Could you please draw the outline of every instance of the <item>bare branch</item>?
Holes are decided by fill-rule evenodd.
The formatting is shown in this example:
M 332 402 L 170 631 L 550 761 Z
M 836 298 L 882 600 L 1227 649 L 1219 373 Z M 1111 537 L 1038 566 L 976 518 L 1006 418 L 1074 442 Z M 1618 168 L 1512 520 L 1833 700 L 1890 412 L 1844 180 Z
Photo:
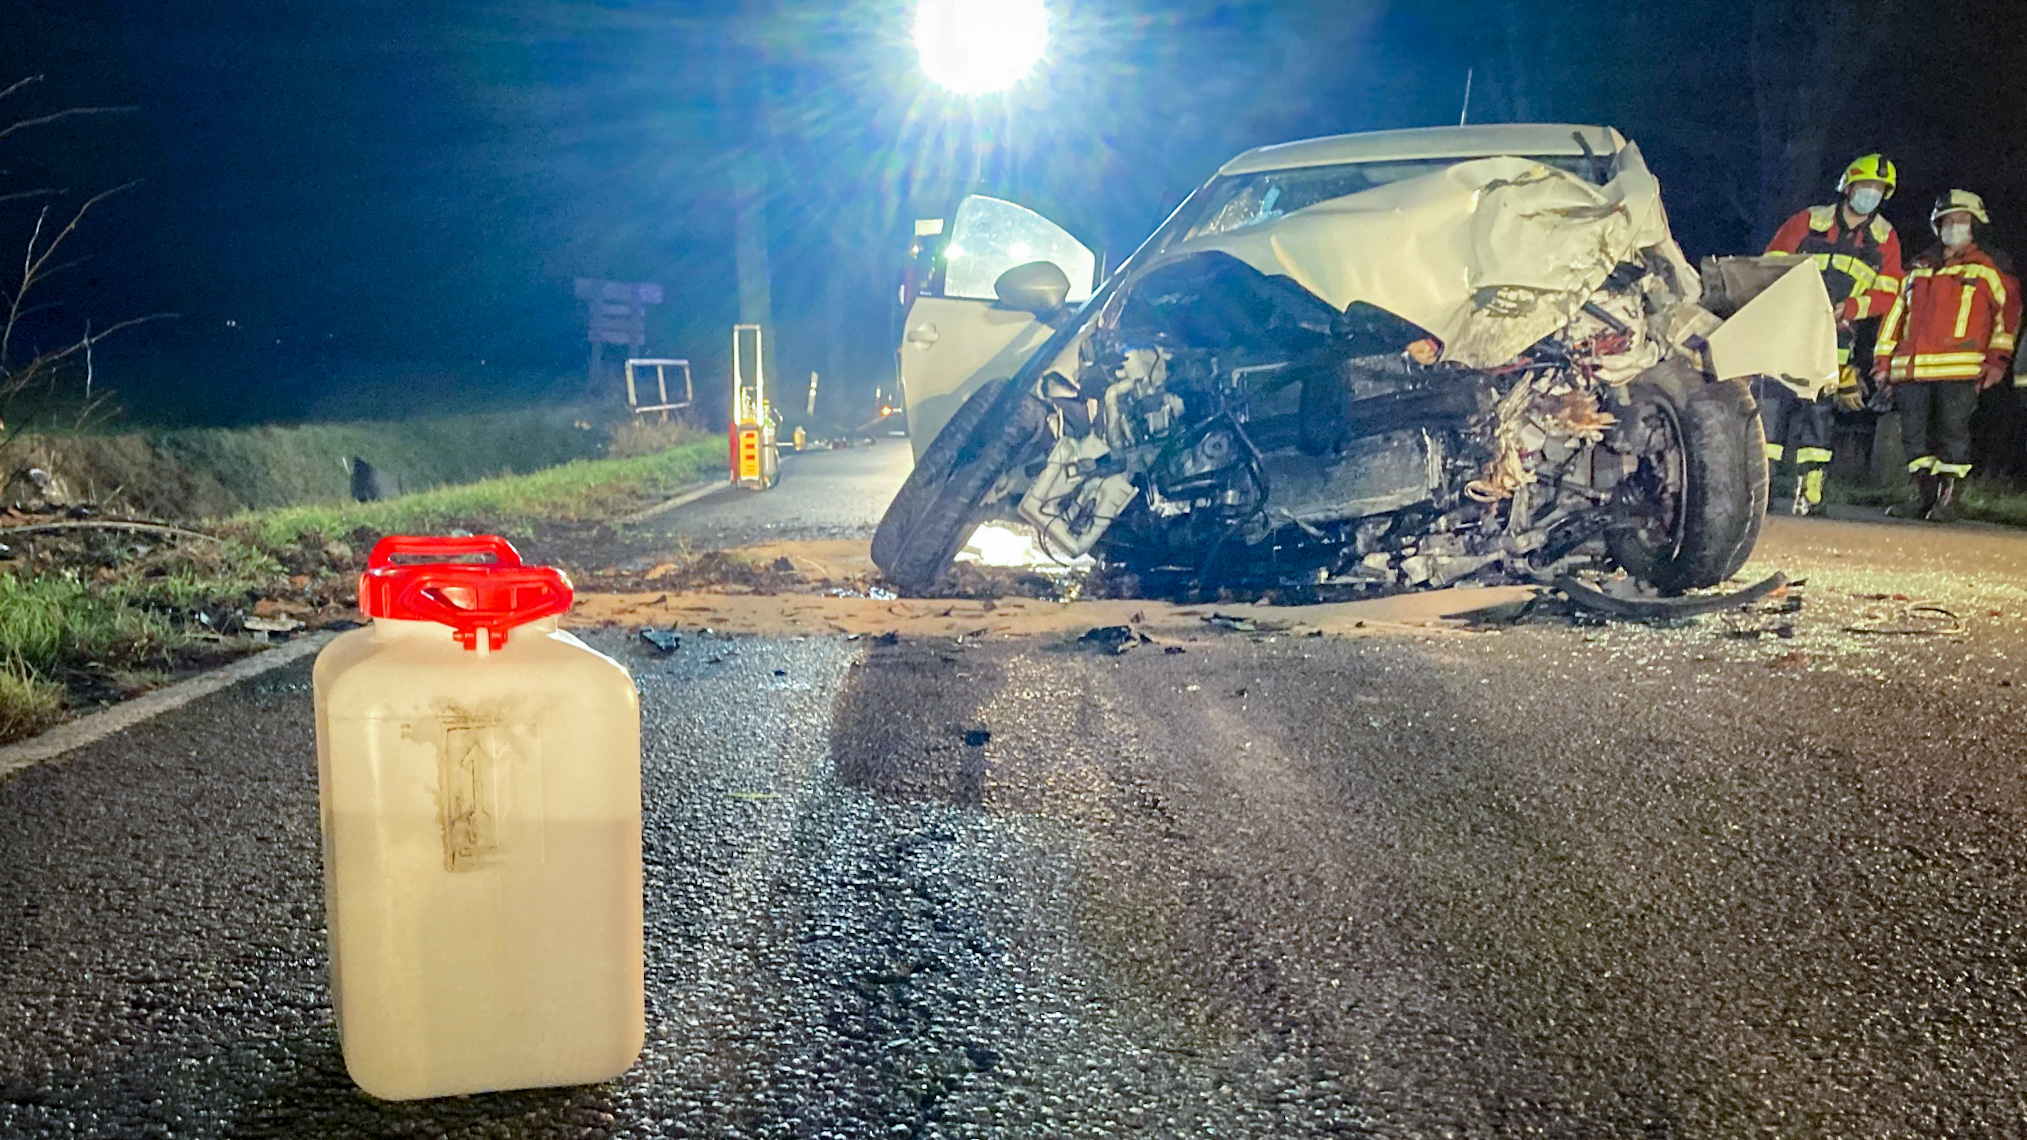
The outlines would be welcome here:
M 35 249 L 48 214 L 48 206 L 40 211 L 26 249 L 20 286 L 13 293 L 4 327 L 0 329 L 0 372 L 7 372 L 13 334 L 20 320 L 22 305 L 34 281 L 33 269 Z
M 181 318 L 179 313 L 158 313 L 124 320 L 92 333 L 62 348 L 40 353 L 16 370 L 10 372 L 0 367 L 0 401 L 31 386 L 39 376 L 67 358 L 87 349 L 108 337 L 129 328 L 154 321 Z
M 118 322 L 90 335 L 81 342 L 79 347 L 95 344 L 124 329 L 159 320 L 181 319 L 182 313 L 156 313 L 139 317 L 131 318 Z
M 61 195 L 64 191 L 50 188 L 0 194 L 0 203 L 29 198 Z
M 13 333 L 21 317 L 21 301 L 44 274 L 44 269 L 53 255 L 74 232 L 90 210 L 102 201 L 137 185 L 138 181 L 131 181 L 95 195 L 81 205 L 66 225 L 38 253 L 36 248 L 48 215 L 47 206 L 40 214 L 26 250 L 21 280 L 10 306 L 4 330 L 0 330 L 0 369 L 4 369 L 11 345 Z
M 40 75 L 35 75 L 22 78 L 0 91 L 0 99 L 4 99 L 24 88 L 43 81 L 45 77 Z
M 79 257 L 56 265 L 43 267 L 38 271 L 37 278 L 38 282 L 44 281 L 66 270 L 79 267 L 89 261 L 88 257 Z
M 32 118 L 18 121 L 0 129 L 0 140 L 21 130 L 80 116 L 131 112 L 139 109 L 135 106 L 104 106 L 71 108 Z
M 41 268 L 69 236 L 73 234 L 88 212 L 95 206 L 108 198 L 125 191 L 139 184 L 137 179 L 99 193 L 84 202 L 65 226 L 49 243 L 33 264 L 33 271 L 24 277 L 23 290 L 27 288 L 29 278 L 38 275 Z

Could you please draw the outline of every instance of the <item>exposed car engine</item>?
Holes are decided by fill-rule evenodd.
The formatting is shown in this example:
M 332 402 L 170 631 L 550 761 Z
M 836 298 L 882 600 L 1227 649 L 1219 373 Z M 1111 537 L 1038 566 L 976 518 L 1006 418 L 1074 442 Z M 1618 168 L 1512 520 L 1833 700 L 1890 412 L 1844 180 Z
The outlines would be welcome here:
M 1424 331 L 1375 307 L 1354 305 L 1341 313 L 1280 277 L 1268 277 L 1229 257 L 1211 252 L 1177 262 L 1136 289 L 1116 326 L 1087 340 L 1077 377 L 1045 376 L 1053 443 L 1019 500 L 1018 511 L 1050 551 L 1065 559 L 1093 551 L 1150 575 L 1229 584 L 1287 582 L 1390 588 L 1445 585 L 1488 572 L 1550 577 L 1602 556 L 1611 494 L 1640 464 L 1615 428 L 1628 412 L 1626 383 L 1658 360 L 1636 284 L 1647 270 L 1627 265 L 1569 326 L 1504 367 L 1484 371 L 1438 360 L 1440 346 Z

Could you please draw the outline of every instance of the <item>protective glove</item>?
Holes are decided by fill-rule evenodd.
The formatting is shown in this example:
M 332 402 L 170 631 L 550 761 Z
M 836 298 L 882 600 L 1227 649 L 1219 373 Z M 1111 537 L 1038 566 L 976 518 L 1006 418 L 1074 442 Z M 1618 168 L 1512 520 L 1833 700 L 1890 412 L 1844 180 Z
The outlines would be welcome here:
M 1832 394 L 1832 398 L 1837 409 L 1844 412 L 1859 412 L 1865 405 L 1865 399 L 1857 368 L 1848 363 L 1840 367 L 1837 385 Z
M 1894 386 L 1888 383 L 1880 382 L 1874 385 L 1866 399 L 1865 405 L 1868 410 L 1881 414 L 1887 414 L 1895 411 Z

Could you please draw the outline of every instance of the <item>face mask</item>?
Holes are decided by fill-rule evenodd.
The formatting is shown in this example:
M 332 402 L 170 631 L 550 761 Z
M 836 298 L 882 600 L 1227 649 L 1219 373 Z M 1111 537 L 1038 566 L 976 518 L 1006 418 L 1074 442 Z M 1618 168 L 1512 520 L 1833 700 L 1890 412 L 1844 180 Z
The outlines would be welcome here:
M 1970 243 L 1972 235 L 1972 226 L 1968 223 L 1947 223 L 1940 227 L 1939 235 L 1944 246 L 1950 249 L 1958 249 Z
M 1852 209 L 1859 214 L 1869 214 L 1877 210 L 1883 201 L 1884 196 L 1883 191 L 1875 187 L 1859 187 L 1850 194 L 1849 202 Z

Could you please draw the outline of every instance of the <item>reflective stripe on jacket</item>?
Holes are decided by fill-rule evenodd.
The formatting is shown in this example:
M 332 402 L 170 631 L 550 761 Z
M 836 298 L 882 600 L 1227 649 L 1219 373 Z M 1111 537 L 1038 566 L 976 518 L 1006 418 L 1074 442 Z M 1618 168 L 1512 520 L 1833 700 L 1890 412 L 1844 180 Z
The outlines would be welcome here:
M 1956 380 L 1978 379 L 1989 366 L 2003 369 L 2011 362 L 2023 310 L 2019 282 L 1991 256 L 1974 243 L 1950 254 L 1934 248 L 1917 259 L 1882 326 L 1874 357 L 1888 362 L 1888 378 L 1893 381 Z
M 1839 306 L 1839 316 L 1847 322 L 1881 314 L 1893 303 L 1902 282 L 1902 253 L 1896 231 L 1885 219 L 1874 214 L 1869 223 L 1854 230 L 1844 228 L 1840 205 L 1833 204 L 1801 210 L 1781 226 L 1765 251 L 1810 256 L 1822 272 L 1831 300 Z

